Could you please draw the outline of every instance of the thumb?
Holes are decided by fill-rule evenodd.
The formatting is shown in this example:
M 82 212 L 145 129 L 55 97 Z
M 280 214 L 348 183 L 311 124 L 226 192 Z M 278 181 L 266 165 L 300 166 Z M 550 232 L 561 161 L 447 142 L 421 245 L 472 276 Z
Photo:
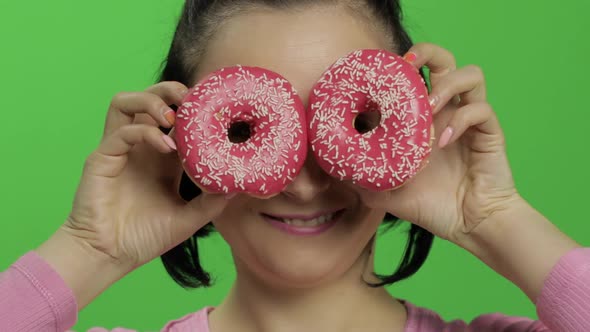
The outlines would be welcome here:
M 220 194 L 215 194 L 203 193 L 185 204 L 179 210 L 175 218 L 174 222 L 179 229 L 180 233 L 189 236 L 193 234 L 212 220 L 219 216 L 223 211 L 227 205 L 228 201 L 224 195 Z

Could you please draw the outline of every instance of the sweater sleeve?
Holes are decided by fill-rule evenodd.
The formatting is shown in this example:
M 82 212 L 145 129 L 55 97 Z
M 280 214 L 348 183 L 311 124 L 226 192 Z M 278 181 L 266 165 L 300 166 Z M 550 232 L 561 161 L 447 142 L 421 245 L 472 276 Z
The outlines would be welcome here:
M 30 331 L 41 332 L 62 332 L 73 326 L 77 320 L 77 305 L 72 291 L 65 283 L 59 274 L 34 251 L 30 251 L 21 257 L 5 271 L 0 274 L 0 331 L 26 332 Z
M 455 320 L 447 323 L 435 312 L 406 303 L 408 310 L 408 321 L 406 332 L 442 331 L 453 332 L 590 332 L 590 248 L 578 248 L 570 251 L 560 258 L 545 280 L 539 297 L 536 304 L 539 320 L 535 321 L 527 317 L 519 317 L 509 316 L 499 313 L 484 314 L 477 317 L 468 323 L 462 320 Z
M 577 248 L 565 254 L 558 262 L 549 274 L 544 283 L 543 288 L 536 304 L 539 321 L 535 321 L 521 317 L 511 317 L 499 314 L 489 314 L 478 317 L 469 324 L 471 331 L 552 332 L 590 332 L 590 248 Z
M 555 332 L 568 331 L 566 332 L 590 331 L 590 248 L 578 248 L 569 252 L 560 259 L 545 281 L 544 286 L 537 301 L 537 312 L 540 319 L 551 331 Z
M 21 257 L 6 270 L 0 273 L 0 332 L 8 331 L 13 332 L 76 332 L 69 329 L 77 322 L 78 309 L 74 295 L 61 276 L 41 257 L 34 251 L 30 251 Z M 188 315 L 182 319 L 169 322 L 161 332 L 188 331 L 207 332 L 207 314 L 211 309 L 207 308 L 197 313 Z M 100 327 L 93 327 L 86 332 L 136 332 L 136 330 L 119 327 L 111 329 Z

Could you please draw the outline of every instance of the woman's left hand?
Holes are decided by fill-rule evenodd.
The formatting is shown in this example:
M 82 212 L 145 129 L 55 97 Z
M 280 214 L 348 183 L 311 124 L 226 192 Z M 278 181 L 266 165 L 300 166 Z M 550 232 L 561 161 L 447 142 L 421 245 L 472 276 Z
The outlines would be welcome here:
M 432 44 L 418 44 L 411 48 L 405 58 L 417 68 L 424 66 L 429 67 L 432 89 L 430 98 L 433 109 L 436 141 L 429 159 L 429 164 L 404 186 L 395 190 L 386 192 L 372 192 L 360 189 L 362 199 L 370 207 L 383 209 L 400 218 L 418 225 L 437 236 L 459 244 L 466 234 L 498 212 L 508 209 L 521 199 L 515 187 L 505 150 L 505 139 L 497 118 L 487 100 L 484 76 L 480 68 L 472 65 L 457 69 L 454 56 L 448 51 Z

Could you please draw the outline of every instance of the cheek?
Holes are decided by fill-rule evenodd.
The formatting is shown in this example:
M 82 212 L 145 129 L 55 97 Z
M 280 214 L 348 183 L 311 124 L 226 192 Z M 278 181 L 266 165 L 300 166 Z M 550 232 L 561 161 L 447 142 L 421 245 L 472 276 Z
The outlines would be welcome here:
M 378 230 L 384 219 L 386 212 L 382 210 L 370 209 L 367 208 L 367 214 L 362 218 L 362 222 L 359 223 L 355 229 L 354 238 L 350 242 L 348 254 L 355 256 L 359 256 L 370 240 L 375 234 Z
M 240 239 L 243 239 L 244 229 L 248 224 L 249 218 L 251 218 L 251 214 L 242 207 L 232 202 L 230 206 L 223 211 L 224 212 L 214 220 L 212 222 L 216 230 L 232 248 L 237 245 L 239 245 Z

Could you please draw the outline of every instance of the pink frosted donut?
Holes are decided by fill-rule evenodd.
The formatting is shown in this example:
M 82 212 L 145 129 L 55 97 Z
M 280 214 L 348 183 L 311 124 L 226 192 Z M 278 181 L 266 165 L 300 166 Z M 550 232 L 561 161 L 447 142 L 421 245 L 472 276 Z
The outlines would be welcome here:
M 313 89 L 309 99 L 310 109 L 308 114 L 309 124 L 309 138 L 314 155 L 322 169 L 329 174 L 342 180 L 349 180 L 362 187 L 376 191 L 395 189 L 410 179 L 420 170 L 431 151 L 432 139 L 432 115 L 426 87 L 422 78 L 413 66 L 395 54 L 382 50 L 358 50 L 336 61 L 322 76 Z M 373 119 L 373 128 L 365 132 L 360 132 L 355 127 L 355 121 L 359 121 L 361 113 L 366 119 Z
M 224 193 L 246 193 L 262 197 L 271 196 L 280 192 L 294 179 L 301 169 L 307 154 L 307 133 L 305 127 L 305 109 L 296 92 L 287 80 L 278 74 L 258 67 L 235 66 L 219 70 L 209 75 L 192 88 L 177 111 L 175 129 L 179 155 L 184 169 L 193 182 L 205 192 Z

